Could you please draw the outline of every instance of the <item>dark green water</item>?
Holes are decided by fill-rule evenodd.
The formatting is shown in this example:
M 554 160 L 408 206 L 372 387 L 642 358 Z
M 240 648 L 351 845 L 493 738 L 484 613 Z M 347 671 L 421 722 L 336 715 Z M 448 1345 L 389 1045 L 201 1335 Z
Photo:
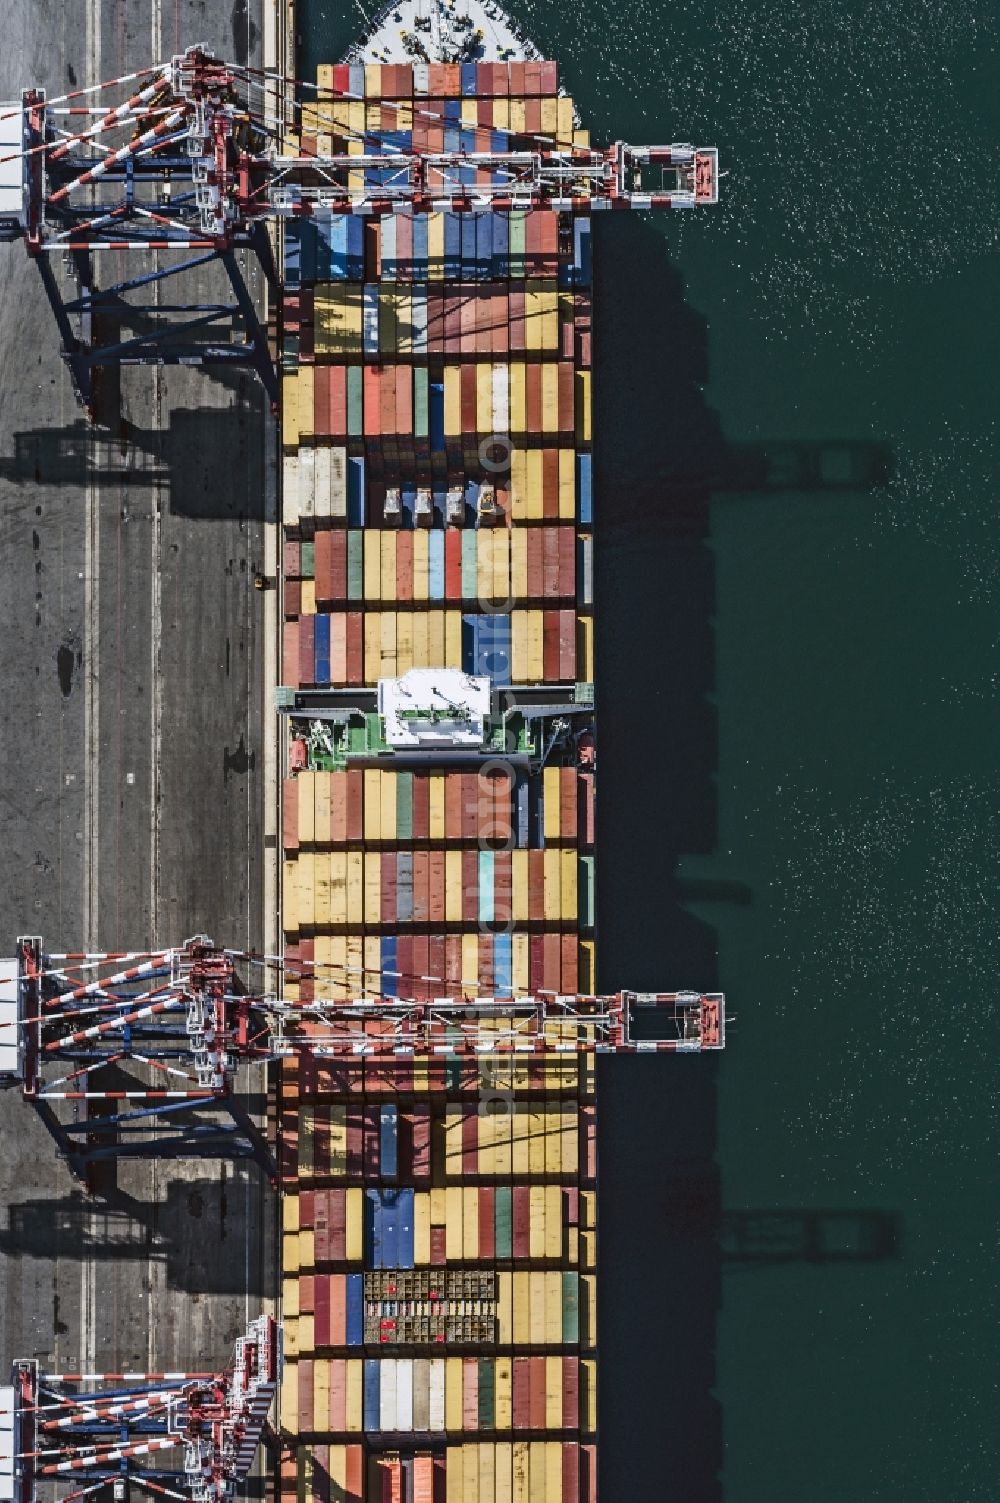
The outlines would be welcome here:
M 965 3 L 600 4 L 513 6 L 546 55 L 557 57 L 597 139 L 717 141 L 729 173 L 717 212 L 601 227 L 597 374 L 601 763 L 599 920 L 603 985 L 723 985 L 737 1018 L 724 1060 L 612 1061 L 602 1070 L 602 1497 L 766 1503 L 968 1503 L 1000 1497 L 997 1012 L 998 776 L 996 772 L 1000 465 L 997 446 L 997 12 Z M 342 46 L 358 22 L 314 0 L 305 69 Z

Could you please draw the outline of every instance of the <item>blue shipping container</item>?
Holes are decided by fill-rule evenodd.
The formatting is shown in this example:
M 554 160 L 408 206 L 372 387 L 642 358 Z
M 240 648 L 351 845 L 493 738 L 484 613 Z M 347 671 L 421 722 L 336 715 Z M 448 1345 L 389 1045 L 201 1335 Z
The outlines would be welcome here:
M 398 996 L 398 977 L 395 973 L 397 965 L 397 941 L 396 936 L 383 936 L 380 944 L 381 987 L 384 995 L 394 997 Z
M 512 992 L 512 936 L 508 933 L 497 933 L 494 938 L 494 958 L 495 976 L 494 991 L 496 996 L 510 996 Z
M 593 520 L 592 499 L 592 472 L 591 455 L 587 453 L 579 453 L 576 460 L 577 478 L 578 519 L 581 524 L 592 525 Z
M 433 529 L 428 536 L 428 593 L 431 601 L 441 601 L 445 600 L 445 533 L 439 529 Z
M 346 1341 L 349 1346 L 360 1346 L 364 1344 L 364 1273 L 347 1274 L 346 1289 Z
M 378 1360 L 365 1358 L 364 1363 L 363 1424 L 364 1432 L 377 1432 L 380 1427 L 380 1364 Z
M 411 922 L 413 917 L 413 860 L 411 852 L 398 852 L 396 858 L 397 889 L 396 894 L 396 920 L 400 923 Z
M 505 214 L 492 214 L 491 276 L 496 280 L 506 279 L 509 274 L 509 241 L 508 220 Z
M 476 248 L 476 215 L 467 213 L 460 216 L 460 235 L 461 275 L 463 279 L 471 279 L 475 272 Z
M 445 447 L 444 416 L 444 388 L 443 383 L 431 382 L 429 388 L 429 435 L 432 452 L 442 452 Z
M 365 459 L 360 456 L 349 456 L 347 463 L 348 517 L 348 525 L 354 527 L 363 527 L 365 523 Z
M 518 848 L 525 848 L 529 846 L 529 791 L 526 773 L 518 770 L 515 788 L 516 829 L 516 841 Z
M 413 1189 L 405 1189 L 398 1192 L 397 1221 L 397 1267 L 404 1269 L 412 1269 L 415 1265 L 414 1226 L 414 1197 L 415 1193 Z
M 380 1172 L 382 1178 L 392 1180 L 398 1178 L 398 1127 L 399 1123 L 398 1108 L 395 1104 L 385 1104 L 380 1109 Z
M 477 72 L 477 63 L 461 63 L 460 68 L 460 74 L 461 92 L 464 97 L 475 97 L 478 89 Z
M 318 685 L 326 685 L 330 683 L 331 638 L 331 617 L 327 614 L 317 614 L 315 618 L 314 641 L 314 682 Z

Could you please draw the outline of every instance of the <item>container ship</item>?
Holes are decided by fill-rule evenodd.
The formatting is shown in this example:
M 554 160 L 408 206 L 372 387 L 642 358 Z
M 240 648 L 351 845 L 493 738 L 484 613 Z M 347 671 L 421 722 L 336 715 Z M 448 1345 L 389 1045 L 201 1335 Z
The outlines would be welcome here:
M 326 213 L 286 221 L 281 319 L 283 492 L 283 940 L 287 998 L 294 1004 L 396 999 L 458 1039 L 464 1010 L 479 1041 L 471 1051 L 341 1060 L 316 1047 L 283 1063 L 276 1098 L 283 1200 L 282 1497 L 290 1503 L 594 1503 L 597 1495 L 597 1237 L 594 1055 L 570 1005 L 548 1053 L 491 1052 L 488 1034 L 506 1024 L 483 1000 L 595 993 L 595 792 L 591 217 L 513 203 L 502 212 Z M 368 155 L 348 186 L 378 195 L 401 169 L 369 165 L 372 153 L 467 152 L 459 183 L 502 189 L 501 169 L 475 164 L 477 154 L 590 146 L 557 72 L 495 7 L 391 6 L 344 62 L 320 67 L 294 153 Z M 667 1040 L 678 1048 L 722 1045 L 721 1004 L 671 1009 Z M 714 153 L 699 161 L 701 196 L 714 194 Z

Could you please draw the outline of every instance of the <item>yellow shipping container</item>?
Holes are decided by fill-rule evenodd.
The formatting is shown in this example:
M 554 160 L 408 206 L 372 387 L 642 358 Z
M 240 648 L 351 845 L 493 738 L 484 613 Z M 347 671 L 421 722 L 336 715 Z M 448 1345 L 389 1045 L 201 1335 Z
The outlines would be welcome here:
M 301 582 L 300 615 L 305 616 L 316 615 L 315 581 L 311 580 L 304 580 Z
M 539 1261 L 545 1257 L 545 1186 L 541 1184 L 532 1184 L 529 1188 L 529 1255 L 532 1260 Z M 545 1113 L 539 1113 L 542 1125 L 539 1145 L 542 1155 L 542 1168 L 544 1172 L 544 1131 Z
M 461 122 L 463 126 L 475 127 L 478 123 L 478 113 L 479 101 L 477 97 L 462 97 L 461 102 Z
M 587 995 L 595 994 L 596 976 L 595 944 L 593 940 L 581 940 L 579 946 L 578 963 L 579 967 L 578 982 L 581 993 Z
M 364 677 L 366 683 L 375 684 L 380 674 L 380 612 L 368 612 L 364 617 Z
M 328 1361 L 318 1361 L 314 1363 L 313 1414 L 313 1430 L 320 1434 L 328 1430 L 330 1409 L 330 1366 Z
M 545 1361 L 545 1387 L 546 1409 L 545 1428 L 554 1431 L 563 1429 L 562 1416 L 562 1358 L 558 1356 L 546 1356 Z M 561 1489 L 561 1466 L 559 1485 Z M 557 1492 L 554 1497 L 559 1498 Z
M 428 618 L 426 612 L 421 611 L 414 614 L 412 618 L 413 640 L 413 667 L 428 667 L 429 656 L 428 649 Z
M 363 1258 L 364 1228 L 364 1190 L 359 1187 L 349 1187 L 346 1191 L 345 1220 L 345 1243 L 346 1261 L 350 1263 L 361 1263 Z
M 327 772 L 317 772 L 315 776 L 314 829 L 315 840 L 318 845 L 328 845 L 331 838 L 331 774 Z
M 593 617 L 577 616 L 577 653 L 576 676 L 578 682 L 593 683 L 594 679 L 593 636 Z
M 527 517 L 532 520 L 541 520 L 544 516 L 543 493 L 543 451 L 539 449 L 530 449 L 527 455 Z
M 546 1258 L 555 1261 L 562 1257 L 562 1191 L 557 1184 L 547 1184 L 544 1188 L 546 1195 Z
M 462 1445 L 461 1450 L 463 1485 L 463 1503 L 479 1503 L 478 1479 L 479 1475 L 478 1452 L 479 1448 L 473 1444 L 466 1443 Z
M 466 993 L 479 991 L 478 969 L 479 963 L 479 942 L 477 933 L 467 933 L 462 935 L 462 974 L 461 981 Z
M 297 1316 L 287 1320 L 284 1331 L 284 1355 L 289 1358 L 297 1358 L 299 1354 L 299 1320 Z
M 448 923 L 461 923 L 462 913 L 462 853 L 458 850 L 448 850 L 445 855 L 445 918 Z
M 444 414 L 445 434 L 450 437 L 462 435 L 461 410 L 460 367 L 454 363 L 444 366 Z
M 529 1497 L 529 1472 L 530 1462 L 529 1441 L 515 1440 L 512 1445 L 512 1503 L 534 1503 Z
M 575 453 L 572 448 L 560 448 L 559 453 L 559 473 L 558 510 L 560 519 L 571 521 L 576 518 Z
M 494 1446 L 490 1444 L 480 1444 L 479 1449 L 478 1503 L 495 1503 L 495 1490 L 494 1471 L 495 1463 Z
M 475 367 L 476 373 L 476 417 L 477 431 L 482 434 L 489 434 L 492 430 L 492 367 L 486 364 L 480 364 Z
M 510 1430 L 512 1426 L 512 1360 L 510 1356 L 499 1356 L 495 1359 L 494 1372 L 495 1427 L 499 1431 Z
M 297 398 L 297 411 L 300 442 L 305 439 L 314 437 L 314 365 L 300 365 L 298 373 Z
M 509 102 L 510 116 L 510 129 L 514 134 L 525 135 L 527 129 L 526 125 L 525 102 L 524 98 L 510 98 Z
M 381 618 L 379 677 L 396 677 L 396 623 L 395 612 L 383 612 Z
M 579 1200 L 579 1220 L 581 1228 L 589 1230 L 596 1230 L 597 1222 L 596 1191 L 591 1190 L 581 1190 Z
M 557 115 L 557 132 L 561 145 L 565 147 L 572 143 L 574 130 L 573 107 L 573 100 L 566 96 L 559 96 L 556 101 Z
M 364 92 L 368 100 L 378 100 L 382 94 L 382 68 L 380 64 L 366 63 L 364 67 Z M 378 116 L 371 128 L 378 131 L 381 127 L 381 113 L 380 106 L 368 106 L 378 110 Z
M 463 660 L 462 643 L 462 615 L 460 610 L 450 610 L 445 613 L 445 666 L 452 668 L 461 668 Z
M 530 1165 L 529 1157 L 530 1129 L 529 1111 L 526 1102 L 517 1102 L 512 1117 L 512 1171 L 513 1176 L 522 1176 L 529 1173 Z
M 287 1277 L 282 1280 L 282 1290 L 281 1313 L 283 1319 L 293 1319 L 298 1317 L 299 1309 L 299 1281 L 297 1277 Z
M 300 851 L 297 864 L 298 870 L 297 904 L 299 927 L 310 928 L 314 926 L 315 918 L 315 900 L 314 885 L 315 863 L 314 853 L 310 851 Z
M 381 540 L 380 551 L 381 556 L 380 565 L 381 585 L 380 598 L 384 600 L 395 600 L 397 596 L 396 559 L 397 534 L 390 530 L 384 530 L 378 534 Z
M 445 618 L 446 614 L 444 610 L 433 610 L 428 613 L 428 667 L 441 667 L 446 666 L 446 646 L 445 642 L 446 630 Z
M 463 1366 L 461 1357 L 448 1357 L 445 1361 L 445 1425 L 447 1431 L 461 1431 L 463 1427 L 462 1382 Z
M 513 1116 L 509 1109 L 493 1118 L 494 1148 L 494 1173 L 500 1177 L 506 1177 L 512 1174 L 512 1130 Z
M 527 663 L 528 677 L 530 682 L 541 682 L 544 678 L 543 614 L 541 610 L 530 610 L 528 615 Z
M 364 941 L 364 983 L 366 995 L 377 996 L 381 994 L 381 939 L 376 935 L 367 935 Z
M 512 1272 L 500 1271 L 497 1275 L 497 1333 L 499 1346 L 511 1346 L 515 1339 L 514 1334 Z
M 430 778 L 429 795 L 429 837 L 432 842 L 443 842 L 445 838 L 445 776 L 440 773 L 433 773 Z
M 507 601 L 510 593 L 510 574 L 511 560 L 510 533 L 505 529 L 500 529 L 493 532 L 492 586 L 490 594 L 494 603 L 499 606 Z
M 397 668 L 400 676 L 405 675 L 413 666 L 413 616 L 409 611 L 397 613 Z
M 587 1271 L 596 1271 L 596 1232 L 590 1231 L 581 1231 L 579 1235 L 579 1261 L 582 1268 Z
M 417 528 L 413 534 L 413 600 L 424 601 L 428 600 L 429 536 L 427 531 Z
M 444 215 L 440 212 L 434 212 L 428 218 L 428 275 L 430 280 L 442 280 L 444 276 Z
M 446 1192 L 447 1198 L 445 1228 L 446 1235 L 445 1239 L 446 1247 L 445 1255 L 448 1262 L 461 1262 L 463 1257 L 463 1207 L 461 1186 L 448 1186 Z
M 545 843 L 558 842 L 562 835 L 560 815 L 561 768 L 549 765 L 543 769 L 543 830 Z
M 562 1341 L 562 1271 L 547 1271 L 539 1276 L 544 1280 L 545 1338 L 547 1344 L 560 1345 Z
M 588 1434 L 595 1432 L 597 1425 L 597 1371 L 596 1362 L 591 1359 L 583 1359 L 580 1364 L 580 1428 L 583 1433 Z
M 305 1272 L 315 1267 L 315 1233 L 313 1229 L 302 1229 L 299 1233 L 299 1258 L 301 1271 Z
M 433 1187 L 430 1192 L 431 1202 L 431 1224 L 435 1227 L 445 1227 L 447 1222 L 447 1190 L 443 1187 Z
M 364 920 L 366 924 L 378 925 L 381 917 L 380 909 L 381 897 L 381 857 L 379 852 L 364 852 Z
M 352 850 L 346 853 L 347 919 L 348 924 L 360 926 L 363 922 L 363 905 L 364 891 L 363 868 L 363 852 Z M 361 956 L 355 951 L 353 955 L 349 944 L 348 965 L 360 965 Z M 346 978 L 353 987 L 359 978 L 353 975 Z
M 285 1361 L 279 1395 L 279 1421 L 281 1429 L 293 1435 L 298 1434 L 298 1402 L 297 1363 Z M 286 1330 L 285 1351 L 286 1358 L 291 1355 L 288 1344 Z
M 591 437 L 591 370 L 577 370 L 575 374 L 576 435 L 578 442 L 590 443 Z
M 514 993 L 523 995 L 528 993 L 530 985 L 530 953 L 529 936 L 524 933 L 515 933 L 512 937 L 512 964 Z M 516 850 L 513 855 L 517 855 Z
M 531 1299 L 530 1274 L 525 1271 L 516 1271 L 510 1276 L 512 1280 L 512 1333 L 514 1345 L 527 1345 L 532 1341 L 531 1314 Z
M 397 775 L 394 771 L 379 770 L 379 783 L 381 810 L 380 820 L 381 824 L 381 837 L 383 841 L 395 841 L 397 837 Z
M 564 850 L 559 852 L 560 860 L 561 916 L 564 920 L 575 921 L 577 917 L 578 905 L 578 857 L 575 850 Z
M 283 1195 L 281 1199 L 282 1211 L 282 1228 L 283 1234 L 287 1235 L 298 1232 L 299 1226 L 299 1201 L 297 1191 L 292 1191 Z
M 524 449 L 512 448 L 510 458 L 511 469 L 510 482 L 510 500 L 512 521 L 517 522 L 527 518 L 527 453 Z M 513 366 L 511 370 L 512 391 L 511 432 L 518 431 L 514 422 L 513 409 Z M 525 582 L 525 594 L 528 589 Z M 526 552 L 525 554 L 525 571 L 526 569 Z
M 379 841 L 381 837 L 381 821 L 380 770 L 367 768 L 363 772 L 363 825 L 365 842 Z
M 430 1196 L 428 1192 L 416 1191 L 414 1198 L 414 1260 L 416 1266 L 421 1267 L 430 1265 L 430 1239 L 431 1219 Z
M 533 1270 L 529 1275 L 530 1285 L 530 1294 L 529 1299 L 530 1307 L 529 1320 L 530 1340 L 533 1345 L 544 1345 L 546 1338 L 545 1305 L 545 1273 Z
M 330 922 L 334 925 L 344 925 L 348 920 L 347 867 L 347 852 L 340 850 L 335 850 L 328 853 L 330 890 Z
M 511 670 L 512 680 L 515 685 L 529 682 L 528 665 L 528 612 L 524 610 L 514 610 L 511 614 Z
M 293 449 L 298 447 L 300 439 L 298 408 L 298 380 L 297 373 L 288 373 L 283 377 L 281 391 L 282 398 L 281 405 L 282 443 L 285 448 Z
M 347 1385 L 346 1428 L 349 1433 L 360 1433 L 363 1428 L 363 1363 L 357 1360 L 347 1362 Z
M 544 433 L 553 434 L 559 431 L 558 376 L 558 366 L 553 362 L 541 365 L 542 387 L 542 425 Z
M 462 1231 L 462 1256 L 465 1261 L 479 1260 L 479 1189 L 474 1186 L 465 1186 L 462 1190 L 463 1222 Z

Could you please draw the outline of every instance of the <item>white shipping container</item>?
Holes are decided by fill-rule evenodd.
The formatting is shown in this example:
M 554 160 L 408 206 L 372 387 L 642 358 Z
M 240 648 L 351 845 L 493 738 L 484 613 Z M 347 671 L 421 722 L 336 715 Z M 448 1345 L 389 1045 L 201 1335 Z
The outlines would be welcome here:
M 19 1045 L 20 1031 L 17 1018 L 18 987 L 17 983 L 18 967 L 16 958 L 1 958 L 0 963 L 0 1076 L 15 1077 L 19 1078 L 21 1073 L 21 1053 Z M 0 1467 L 2 1462 L 3 1448 L 0 1446 Z
M 347 452 L 344 447 L 336 447 L 330 450 L 331 480 L 331 515 L 335 518 L 345 518 L 347 514 L 347 472 L 346 468 Z
M 429 1387 L 430 1403 L 429 1401 L 430 1431 L 436 1433 L 445 1431 L 445 1360 L 440 1358 L 430 1359 Z
M 509 386 L 509 365 L 497 363 L 492 366 L 492 389 L 493 431 L 497 434 L 508 434 L 510 426 Z
M 299 453 L 299 514 L 302 519 L 312 518 L 315 514 L 315 451 L 310 448 L 300 448 Z
M 426 288 L 414 288 L 411 293 L 411 333 L 412 350 L 413 354 L 426 354 L 428 350 L 428 312 Z
M 397 1359 L 396 1365 L 397 1379 L 396 1406 L 396 1429 L 401 1432 L 409 1432 L 413 1430 L 413 1359 Z
M 14 1387 L 4 1386 L 0 1388 L 0 1503 L 10 1503 L 14 1496 L 14 1464 L 13 1460 L 14 1442 L 14 1420 L 13 1416 L 14 1398 Z
M 383 1359 L 380 1363 L 380 1377 L 379 1408 L 380 1428 L 383 1432 L 394 1433 L 397 1429 L 397 1368 L 398 1364 L 396 1359 Z
M 413 83 L 414 93 L 426 95 L 429 91 L 429 66 L 425 63 L 414 63 L 413 68 Z
M 365 284 L 363 290 L 363 354 L 375 356 L 379 353 L 379 290 L 376 284 Z
M 298 525 L 300 518 L 299 483 L 299 455 L 296 453 L 284 456 L 282 478 L 282 521 L 287 528 Z
M 332 517 L 331 466 L 331 450 L 326 446 L 315 449 L 315 496 L 314 511 L 317 519 Z

